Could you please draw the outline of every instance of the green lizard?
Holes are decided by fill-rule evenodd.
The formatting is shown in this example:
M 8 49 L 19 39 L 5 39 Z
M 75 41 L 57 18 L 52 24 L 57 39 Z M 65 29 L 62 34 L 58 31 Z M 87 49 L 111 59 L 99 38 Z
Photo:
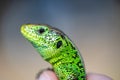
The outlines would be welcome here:
M 77 49 L 72 41 L 61 31 L 55 28 L 48 26 L 50 25 L 36 24 L 23 24 L 21 28 L 21 32 L 26 39 L 30 42 L 43 58 L 43 59 L 47 61 L 52 65 L 55 72 L 59 80 L 86 80 L 86 75 L 85 71 L 84 64 L 83 60 L 80 54 L 79 53 L 78 49 Z

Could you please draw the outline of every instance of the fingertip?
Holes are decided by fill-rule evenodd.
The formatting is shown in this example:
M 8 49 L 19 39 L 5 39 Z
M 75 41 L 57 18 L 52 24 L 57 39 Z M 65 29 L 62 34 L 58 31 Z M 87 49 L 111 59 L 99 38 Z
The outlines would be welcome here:
M 39 72 L 36 78 L 36 80 L 58 80 L 56 74 L 52 71 L 54 70 L 49 69 L 45 69 L 47 70 L 43 70 L 42 72 Z
M 105 75 L 93 73 L 88 73 L 87 76 L 87 80 L 113 80 L 111 78 Z

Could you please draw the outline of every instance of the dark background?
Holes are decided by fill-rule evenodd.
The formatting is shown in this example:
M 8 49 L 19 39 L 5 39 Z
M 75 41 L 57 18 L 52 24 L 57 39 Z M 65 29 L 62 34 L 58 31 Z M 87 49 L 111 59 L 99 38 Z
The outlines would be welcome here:
M 118 0 L 3 0 L 5 1 L 0 1 L 0 80 L 34 80 L 35 77 L 37 72 L 45 68 L 51 67 L 48 63 L 44 61 L 29 43 L 24 39 L 20 33 L 20 26 L 25 23 L 44 23 L 58 28 L 65 32 L 74 42 L 78 47 L 84 59 L 86 67 L 86 71 L 89 72 L 99 73 L 107 75 L 111 77 L 115 80 L 119 80 L 120 78 L 120 24 L 120 1 Z

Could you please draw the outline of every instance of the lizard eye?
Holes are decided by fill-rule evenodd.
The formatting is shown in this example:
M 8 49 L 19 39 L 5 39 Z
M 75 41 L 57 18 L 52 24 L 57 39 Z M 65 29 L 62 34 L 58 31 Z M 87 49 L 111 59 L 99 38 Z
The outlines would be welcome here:
M 41 28 L 37 31 L 41 34 L 45 32 L 46 31 L 42 28 Z

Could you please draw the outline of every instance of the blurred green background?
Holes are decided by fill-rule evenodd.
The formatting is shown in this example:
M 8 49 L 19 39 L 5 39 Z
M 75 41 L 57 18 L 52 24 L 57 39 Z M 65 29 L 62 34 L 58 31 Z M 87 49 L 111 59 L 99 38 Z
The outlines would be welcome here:
M 111 77 L 115 80 L 119 80 L 120 78 L 120 1 L 118 0 L 3 0 L 5 1 L 0 1 L 0 80 L 35 80 L 35 77 L 38 71 L 52 66 L 44 61 L 34 49 L 29 42 L 28 42 L 24 39 L 20 33 L 20 26 L 25 23 L 44 23 L 58 28 L 65 32 L 74 42 L 78 47 L 84 59 L 86 67 L 86 71 L 88 72 L 99 73 L 107 75 Z

